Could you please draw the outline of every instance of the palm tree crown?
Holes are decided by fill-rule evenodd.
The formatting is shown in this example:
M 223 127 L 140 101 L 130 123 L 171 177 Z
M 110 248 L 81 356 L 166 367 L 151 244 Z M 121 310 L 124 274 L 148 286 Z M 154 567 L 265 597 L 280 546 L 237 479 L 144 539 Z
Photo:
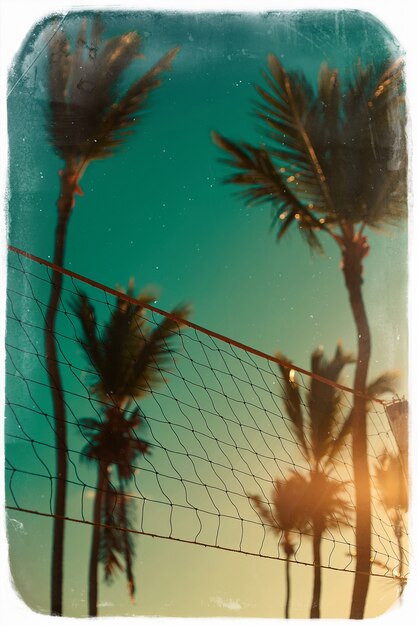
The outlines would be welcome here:
M 118 98 L 117 89 L 120 78 L 124 71 L 138 56 L 141 40 L 137 32 L 130 32 L 110 39 L 103 43 L 101 39 L 103 28 L 100 19 L 96 18 L 93 22 L 90 40 L 87 44 L 87 21 L 83 20 L 79 31 L 75 48 L 72 54 L 69 40 L 63 30 L 58 31 L 50 46 L 49 94 L 50 98 L 50 118 L 49 131 L 53 145 L 60 156 L 66 161 L 74 159 L 84 168 L 90 161 L 111 156 L 114 150 L 130 132 L 130 128 L 139 120 L 138 112 L 143 106 L 150 92 L 160 85 L 160 74 L 170 68 L 171 63 L 179 49 L 174 47 L 167 53 L 147 72 L 132 84 L 123 96 Z
M 346 523 L 347 519 L 348 506 L 342 496 L 344 485 L 331 480 L 322 472 L 305 475 L 293 470 L 284 482 L 275 479 L 271 503 L 266 503 L 258 496 L 251 495 L 250 498 L 261 518 L 274 533 L 282 536 L 286 555 L 291 556 L 294 552 L 292 544 L 289 539 L 291 533 L 305 533 L 309 530 L 312 520 L 320 517 L 325 529 Z
M 405 115 L 403 101 L 402 60 L 384 63 L 378 76 L 372 64 L 363 69 L 360 61 L 354 69 L 346 87 L 342 89 L 338 71 L 323 64 L 319 73 L 317 90 L 313 89 L 302 73 L 291 72 L 287 73 L 274 55 L 268 55 L 269 73 L 264 73 L 266 87 L 256 87 L 261 99 L 256 110 L 266 141 L 259 148 L 244 142 L 233 142 L 218 134 L 213 134 L 214 140 L 230 157 L 225 161 L 238 171 L 226 181 L 243 186 L 242 196 L 252 204 L 271 202 L 273 209 L 273 225 L 278 224 L 278 238 L 282 237 L 295 221 L 311 247 L 322 250 L 316 231 L 322 230 L 331 233 L 341 245 L 356 223 L 376 227 L 383 223 L 396 221 L 405 214 L 406 182 Z
M 284 483 L 276 479 L 273 484 L 272 500 L 271 504 L 265 504 L 259 496 L 253 495 L 249 496 L 261 518 L 275 534 L 281 535 L 284 533 L 283 542 L 286 556 L 291 556 L 294 552 L 292 544 L 290 540 L 289 533 L 296 532 L 303 532 L 307 528 L 309 521 L 309 514 L 300 495 L 306 490 L 306 478 L 294 470 L 289 476 Z
M 93 306 L 87 296 L 82 292 L 73 304 L 73 308 L 81 323 L 83 334 L 82 345 L 95 371 L 92 390 L 103 402 L 111 402 L 114 407 L 123 408 L 134 398 L 141 398 L 151 391 L 154 385 L 164 381 L 162 371 L 167 364 L 171 354 L 171 344 L 177 335 L 183 319 L 189 315 L 190 310 L 188 306 L 178 306 L 171 313 L 176 319 L 164 317 L 160 324 L 152 326 L 146 318 L 146 306 L 154 300 L 155 296 L 138 296 L 135 302 L 129 301 L 122 295 L 118 298 L 109 320 L 100 334 Z M 128 298 L 133 298 L 134 286 L 131 281 L 127 291 Z
M 132 476 L 132 466 L 138 454 L 145 454 L 149 449 L 149 444 L 140 438 L 131 436 L 140 427 L 141 421 L 138 409 L 131 414 L 123 413 L 117 410 L 109 410 L 106 415 L 106 421 L 103 422 L 97 419 L 87 418 L 80 420 L 81 427 L 88 437 L 89 441 L 83 452 L 89 460 L 102 461 L 109 467 L 115 464 L 120 481 L 129 480 Z
M 291 362 L 280 354 L 276 355 L 280 361 L 279 368 L 281 372 L 285 394 L 284 400 L 286 411 L 292 423 L 296 438 L 305 456 L 313 469 L 318 469 L 321 461 L 325 460 L 326 466 L 341 447 L 349 433 L 349 423 L 348 416 L 341 417 L 340 403 L 341 399 L 341 393 L 337 387 L 331 384 L 337 382 L 344 367 L 348 364 L 355 362 L 352 355 L 344 352 L 338 343 L 333 359 L 328 362 L 321 347 L 316 350 L 311 354 L 311 370 L 313 374 L 329 380 L 331 383 L 325 383 L 313 376 L 310 381 L 310 386 L 304 402 L 299 391 L 299 386 L 294 380 Z

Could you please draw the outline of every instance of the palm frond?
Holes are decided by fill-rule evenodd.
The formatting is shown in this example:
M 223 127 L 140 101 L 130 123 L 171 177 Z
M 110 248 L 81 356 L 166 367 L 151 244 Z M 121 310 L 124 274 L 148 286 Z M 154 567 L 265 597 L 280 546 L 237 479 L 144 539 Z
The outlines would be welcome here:
M 329 447 L 327 453 L 327 457 L 325 461 L 325 468 L 328 468 L 342 448 L 351 432 L 352 426 L 352 410 L 345 418 L 342 425 L 338 433 L 334 433 L 330 442 L 329 443 Z
M 325 530 L 349 524 L 352 512 L 352 508 L 344 498 L 345 485 L 329 478 L 325 473 L 317 471 L 310 472 L 305 476 L 293 470 L 283 483 L 275 479 L 271 502 L 264 502 L 260 496 L 248 495 L 249 498 L 260 518 L 275 534 L 279 535 L 281 540 L 291 548 L 288 533 L 294 532 L 305 533 L 311 525 L 322 534 Z
M 276 480 L 274 484 L 275 488 L 272 495 L 273 499 L 273 505 L 274 517 L 283 530 L 305 532 L 309 523 L 309 513 L 306 508 L 303 495 L 306 490 L 307 481 L 306 477 L 296 471 L 292 471 L 283 483 Z
M 127 402 L 145 395 L 150 392 L 153 386 L 164 381 L 164 373 L 167 369 L 172 352 L 172 344 L 184 319 L 190 314 L 189 306 L 179 306 L 171 312 L 178 321 L 165 316 L 158 325 L 151 324 L 147 318 L 145 306 L 156 297 L 150 294 L 139 294 L 134 304 L 122 296 L 118 298 L 109 320 L 104 326 L 99 336 L 97 332 L 97 324 L 93 307 L 87 296 L 82 293 L 73 305 L 73 309 L 80 320 L 83 332 L 82 346 L 96 371 L 96 377 L 92 385 L 92 391 L 107 402 L 111 402 L 120 409 Z M 128 297 L 133 298 L 134 286 L 132 282 L 128 288 Z
M 103 357 L 100 343 L 97 332 L 97 323 L 94 310 L 86 294 L 81 293 L 69 304 L 72 310 L 80 321 L 83 333 L 82 345 L 92 364 L 98 371 L 101 371 L 103 363 Z
M 71 129 L 67 114 L 66 99 L 67 84 L 71 73 L 72 63 L 72 59 L 69 41 L 64 31 L 59 30 L 51 40 L 49 46 L 49 71 L 48 75 L 49 107 L 50 113 L 48 121 L 47 129 L 54 147 L 60 155 L 65 160 L 71 155 L 68 147 L 71 143 L 70 136 Z
M 343 105 L 346 119 L 353 120 L 355 116 L 357 107 L 369 101 L 372 96 L 374 89 L 375 72 L 373 64 L 363 67 L 360 57 L 352 66 L 351 72 L 347 72 L 348 76 L 345 89 L 344 105 Z
M 366 394 L 372 398 L 374 397 L 378 397 L 387 393 L 396 393 L 396 384 L 399 373 L 395 371 L 389 371 L 379 376 L 367 386 Z M 326 468 L 340 451 L 351 431 L 352 423 L 352 411 L 345 418 L 342 426 L 338 433 L 333 435 L 333 440 L 331 443 L 328 454 L 327 453 Z
M 277 531 L 281 531 L 281 530 L 273 516 L 271 509 L 267 503 L 263 502 L 260 496 L 256 495 L 248 495 L 250 501 L 252 502 L 262 521 L 273 529 Z
M 257 90 L 268 106 L 259 106 L 259 116 L 274 132 L 269 134 L 275 139 L 275 156 L 289 164 L 293 170 L 293 174 L 299 174 L 298 186 L 303 188 L 305 183 L 309 186 L 310 200 L 319 210 L 333 212 L 332 200 L 330 196 L 322 166 L 318 158 L 305 124 L 309 117 L 309 112 L 313 105 L 313 91 L 302 74 L 290 74 L 286 72 L 276 57 L 270 53 L 268 60 L 270 75 L 263 74 L 272 92 L 272 97 L 263 89 L 258 86 Z
M 369 223 L 375 227 L 387 223 L 395 223 L 401 218 L 405 217 L 407 212 L 407 161 L 406 116 L 404 96 L 404 74 L 403 59 L 398 59 L 387 66 L 383 71 L 373 95 L 368 104 L 373 135 L 373 144 L 383 175 L 373 197 L 370 202 Z
M 117 571 L 123 571 L 123 567 L 120 557 L 122 551 L 121 540 L 121 533 L 114 528 L 119 525 L 115 512 L 117 507 L 118 495 L 111 487 L 109 480 L 104 496 L 104 501 L 102 511 L 102 520 L 103 526 L 100 530 L 99 554 L 98 558 L 99 562 L 103 564 L 105 577 L 105 580 L 109 585 L 113 580 Z
M 132 599 L 135 594 L 135 580 L 133 570 L 133 561 L 135 554 L 134 544 L 131 537 L 129 530 L 133 527 L 131 519 L 132 509 L 132 503 L 123 492 L 121 487 L 121 492 L 118 496 L 118 504 L 117 515 L 119 526 L 125 530 L 120 532 L 121 537 L 120 540 L 121 551 L 125 562 L 125 574 L 127 579 L 129 595 Z
M 314 457 L 318 462 L 329 453 L 330 447 L 335 446 L 337 423 L 344 420 L 339 414 L 340 400 L 340 392 L 335 386 L 323 382 L 312 377 L 307 401 L 311 434 L 311 444 Z M 343 369 L 347 364 L 355 362 L 352 355 L 343 351 L 342 346 L 338 344 L 333 358 L 330 362 L 325 358 L 322 347 L 313 352 L 311 359 L 311 366 L 312 372 L 332 382 L 337 382 Z
M 99 419 L 93 418 L 79 418 L 80 431 L 87 442 L 85 446 L 83 447 L 82 452 L 81 460 L 84 460 L 88 462 L 95 460 L 96 461 L 98 460 L 97 449 L 101 436 L 103 426 L 103 422 Z
M 145 327 L 147 322 L 142 304 L 133 304 L 122 299 L 118 299 L 110 319 L 102 333 L 102 350 L 106 357 L 104 361 L 102 370 L 98 372 L 99 378 L 93 389 L 95 393 L 113 398 L 116 403 L 122 398 L 130 394 L 131 390 L 130 380 L 131 372 L 138 354 L 144 342 Z
M 142 329 L 146 323 L 144 308 L 154 297 L 150 294 L 145 295 L 139 294 L 136 305 L 121 297 L 117 299 L 116 305 L 113 309 L 110 319 L 98 337 L 97 325 L 93 305 L 85 294 L 81 294 L 72 307 L 81 323 L 83 331 L 83 340 L 82 345 L 97 373 L 97 378 L 92 387 L 104 400 L 115 399 L 124 395 L 126 384 L 126 379 L 138 352 L 144 341 L 144 334 Z M 128 296 L 133 297 L 133 285 L 128 290 Z
M 379 376 L 374 380 L 368 384 L 366 392 L 368 396 L 372 397 L 378 397 L 388 393 L 395 394 L 399 377 L 399 371 L 387 371 Z
M 279 352 L 275 356 L 280 361 L 279 366 L 281 374 L 280 384 L 284 383 L 284 402 L 287 415 L 291 419 L 294 432 L 299 443 L 307 459 L 310 457 L 310 446 L 305 434 L 305 426 L 302 408 L 302 401 L 297 383 L 295 383 L 291 375 L 292 369 L 292 363 L 283 355 Z
M 102 516 L 103 526 L 100 537 L 99 560 L 104 566 L 105 580 L 109 585 L 114 581 L 117 571 L 125 572 L 128 583 L 129 594 L 133 599 L 135 592 L 135 582 L 133 570 L 133 560 L 135 556 L 135 549 L 129 530 L 133 528 L 132 519 L 133 508 L 132 503 L 127 497 L 121 486 L 119 492 L 115 492 L 110 489 L 106 491 Z
M 84 91 L 80 83 L 83 79 L 83 66 L 85 58 L 85 52 L 87 28 L 87 20 L 83 17 L 80 22 L 80 26 L 76 40 L 74 51 L 71 58 L 71 71 L 67 88 L 66 93 L 72 101 L 76 102 L 79 95 L 81 98 Z
M 161 59 L 140 79 L 134 83 L 123 97 L 117 102 L 115 102 L 104 119 L 101 128 L 101 135 L 97 139 L 97 156 L 94 158 L 104 158 L 112 154 L 114 148 L 123 142 L 131 127 L 139 122 L 141 109 L 143 109 L 143 105 L 150 93 L 161 85 L 161 74 L 169 70 L 174 59 L 180 50 L 178 47 L 172 49 Z
M 130 382 L 133 388 L 137 390 L 137 394 L 141 392 L 144 393 L 150 391 L 153 385 L 163 382 L 164 379 L 163 372 L 167 366 L 167 362 L 171 357 L 172 350 L 171 343 L 177 335 L 182 323 L 165 316 L 158 326 L 144 338 L 144 341 L 133 365 Z M 190 308 L 187 306 L 179 306 L 171 312 L 177 319 L 185 319 L 190 313 Z
M 383 93 L 389 94 L 395 85 L 397 92 L 399 87 L 403 88 L 404 76 L 404 68 L 405 62 L 403 57 L 400 57 L 394 60 L 389 59 L 381 74 L 379 81 L 373 96 L 373 100 L 377 100 L 377 98 L 381 97 Z
M 178 48 L 173 49 L 166 54 L 141 78 L 134 83 L 122 97 L 118 99 L 117 90 L 120 77 L 137 57 L 140 46 L 140 38 L 137 33 L 131 32 L 111 38 L 102 44 L 100 40 L 103 29 L 99 17 L 93 21 L 90 44 L 87 40 L 87 21 L 82 20 L 76 43 L 72 52 L 66 35 L 62 32 L 52 39 L 49 51 L 49 88 L 50 112 L 48 130 L 55 149 L 64 160 L 79 159 L 86 165 L 89 161 L 110 156 L 115 148 L 122 143 L 129 127 L 133 126 L 139 119 L 138 115 L 150 93 L 160 85 L 160 75 L 169 69 L 172 61 L 178 52 Z
M 132 476 L 134 463 L 137 457 L 148 453 L 150 445 L 135 433 L 142 423 L 138 408 L 131 416 L 125 411 L 121 411 L 117 408 L 109 407 L 104 420 L 88 418 L 80 420 L 81 430 L 88 441 L 83 450 L 83 454 L 87 459 L 104 462 L 109 467 L 115 464 L 120 481 L 128 481 Z
M 387 223 L 394 223 L 406 214 L 406 173 L 405 108 L 401 103 L 402 75 L 399 63 L 394 64 L 400 71 L 390 71 L 391 61 L 388 66 L 384 66 L 379 77 L 371 64 L 364 69 L 359 61 L 353 72 L 353 76 L 347 87 L 344 102 L 342 131 L 340 135 L 340 148 L 334 160 L 335 174 L 332 184 L 334 194 L 339 193 L 340 201 L 337 208 L 340 215 L 351 222 L 363 222 L 375 228 Z
M 259 495 L 249 495 L 248 497 L 253 504 L 261 519 L 277 534 L 281 535 L 283 531 L 298 531 L 303 532 L 306 528 L 309 520 L 308 519 L 303 501 L 303 494 L 306 487 L 306 478 L 297 472 L 291 472 L 288 478 L 283 482 L 276 479 L 273 484 L 274 489 L 272 490 L 271 502 L 264 502 Z
M 345 484 L 332 480 L 326 473 L 315 471 L 310 473 L 310 479 L 306 487 L 306 492 L 304 495 L 304 502 L 313 524 L 321 533 L 328 529 L 349 524 L 349 520 L 353 511 L 352 508 L 344 497 L 345 488 Z
M 257 203 L 270 202 L 274 210 L 274 226 L 279 225 L 278 234 L 279 240 L 297 218 L 300 231 L 312 248 L 320 248 L 316 231 L 325 230 L 341 245 L 338 228 L 344 230 L 344 225 L 364 224 L 375 228 L 395 222 L 406 215 L 407 183 L 406 121 L 402 61 L 389 60 L 381 69 L 380 76 L 372 64 L 363 67 L 359 59 L 343 86 L 337 70 L 322 64 L 319 74 L 317 95 L 313 91 L 304 75 L 286 72 L 276 57 L 270 55 L 268 60 L 269 72 L 264 73 L 265 85 L 256 87 L 261 100 L 257 105 L 257 115 L 260 121 L 261 133 L 270 141 L 260 149 L 242 142 L 236 143 L 214 135 L 215 142 L 232 156 L 226 163 L 239 171 L 225 181 L 242 186 L 242 197 L 247 201 Z
M 102 18 L 100 13 L 95 13 L 92 24 L 91 40 L 91 44 L 88 49 L 89 53 L 89 58 L 96 58 L 100 48 L 101 41 L 102 35 L 105 30 L 105 25 Z
M 323 228 L 323 223 L 315 217 L 311 210 L 300 201 L 290 183 L 295 180 L 295 176 L 285 176 L 274 164 L 266 148 L 256 148 L 246 143 L 235 143 L 213 131 L 212 136 L 213 140 L 219 147 L 231 156 L 223 161 L 238 171 L 224 181 L 228 184 L 242 185 L 241 197 L 251 205 L 257 205 L 264 202 L 271 202 L 273 217 L 272 226 L 279 225 L 276 238 L 281 239 L 292 223 L 298 224 L 301 234 L 307 238 L 309 244 L 318 251 L 322 252 L 322 246 L 315 232 Z
M 51 106 L 64 102 L 67 84 L 71 69 L 71 60 L 70 45 L 67 36 L 63 30 L 58 30 L 49 45 L 49 61 L 48 86 Z
M 324 144 L 331 142 L 335 133 L 339 130 L 341 122 L 340 114 L 341 100 L 341 88 L 338 70 L 329 68 L 327 64 L 323 63 L 320 68 L 318 79 L 318 98 L 316 101 L 317 108 L 314 113 L 321 115 L 323 122 L 321 126 L 321 131 L 325 132 L 323 139 Z

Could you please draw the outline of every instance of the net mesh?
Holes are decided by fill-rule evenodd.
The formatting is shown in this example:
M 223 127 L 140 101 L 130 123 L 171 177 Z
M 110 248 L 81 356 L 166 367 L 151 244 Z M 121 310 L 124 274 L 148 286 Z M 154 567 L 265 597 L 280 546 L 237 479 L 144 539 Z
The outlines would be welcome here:
M 134 508 L 132 532 L 268 558 L 285 558 L 280 538 L 258 514 L 248 495 L 258 495 L 266 504 L 271 503 L 274 480 L 285 481 L 291 470 L 306 474 L 310 469 L 285 409 L 285 384 L 275 359 L 191 324 L 178 327 L 166 367 L 155 365 L 158 382 L 137 405 L 143 418 L 140 437 L 150 443 L 150 454 L 140 456 L 131 468 L 132 478 L 125 493 Z M 11 250 L 8 262 L 6 369 L 6 494 L 8 506 L 41 515 L 54 516 L 54 498 L 57 479 L 55 465 L 56 442 L 54 418 L 46 365 L 44 342 L 45 317 L 51 288 L 52 266 Z M 80 324 L 69 303 L 82 290 L 93 302 L 100 331 L 118 303 L 113 290 L 63 270 L 66 275 L 57 312 L 56 335 L 59 365 L 63 381 L 68 436 L 67 517 L 77 523 L 92 523 L 98 469 L 89 461 L 86 450 L 93 436 L 79 422 L 84 418 L 102 419 L 107 405 L 93 394 L 91 386 L 95 373 L 83 350 Z M 396 578 L 399 567 L 399 554 L 391 514 L 381 503 L 375 474 L 384 450 L 398 454 L 382 401 L 369 402 L 368 427 L 368 450 L 372 484 L 372 575 Z M 322 540 L 322 567 L 348 571 L 355 571 L 354 515 L 348 512 L 340 523 L 325 531 Z M 351 449 L 348 441 L 331 460 L 329 477 L 343 486 L 346 500 L 354 512 L 354 496 Z M 313 565 L 309 527 L 305 533 L 294 533 L 295 562 Z M 342 421 L 352 409 L 353 391 L 341 386 L 340 416 Z M 311 383 L 311 374 L 295 367 L 295 380 L 304 399 Z M 160 323 L 164 313 L 149 307 L 143 311 L 152 328 Z M 114 471 L 110 475 L 110 487 L 117 495 L 119 486 Z M 407 567 L 409 553 L 405 550 L 404 560 Z M 404 519 L 403 533 L 408 534 Z

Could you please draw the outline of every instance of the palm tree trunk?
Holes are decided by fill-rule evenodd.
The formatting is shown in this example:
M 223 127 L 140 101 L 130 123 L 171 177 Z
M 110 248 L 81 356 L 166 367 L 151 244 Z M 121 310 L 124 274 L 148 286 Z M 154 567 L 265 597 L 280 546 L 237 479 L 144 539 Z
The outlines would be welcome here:
M 123 546 L 124 550 L 126 574 L 130 598 L 133 599 L 135 594 L 135 581 L 133 571 L 133 554 L 132 545 L 130 542 L 128 535 L 128 530 L 123 531 Z M 126 496 L 125 496 L 122 482 L 120 482 L 119 489 L 119 494 L 118 496 L 121 500 L 120 506 L 121 516 L 120 522 L 122 527 L 128 529 L 128 521 L 126 511 Z
M 97 617 L 98 583 L 98 567 L 101 532 L 102 510 L 102 505 L 104 493 L 107 488 L 108 482 L 108 471 L 107 464 L 103 461 L 99 463 L 98 472 L 98 480 L 94 506 L 93 527 L 92 541 L 90 554 L 89 573 L 89 617 Z
M 314 574 L 314 584 L 310 618 L 320 618 L 320 606 L 321 584 L 321 561 L 320 548 L 322 536 L 321 530 L 318 527 L 314 526 L 313 535 L 313 552 Z
M 291 594 L 290 564 L 290 558 L 293 554 L 293 548 L 288 531 L 284 530 L 284 539 L 283 543 L 284 549 L 286 556 L 286 567 L 285 571 L 286 577 L 286 593 L 285 614 L 285 618 L 288 619 L 289 617 L 290 602 Z
M 52 275 L 52 287 L 46 316 L 45 335 L 46 363 L 50 388 L 51 388 L 55 421 L 56 456 L 57 478 L 55 497 L 55 512 L 53 532 L 52 562 L 51 573 L 51 615 L 62 615 L 63 589 L 64 516 L 65 517 L 67 478 L 67 439 L 65 406 L 62 382 L 57 360 L 57 343 L 55 335 L 56 316 L 61 294 L 63 275 L 55 270 Z M 62 266 L 64 257 L 66 236 L 68 222 L 74 203 L 74 195 L 77 187 L 72 181 L 74 177 L 73 167 L 69 164 L 61 175 L 61 189 L 58 201 L 58 221 L 55 234 L 54 264 Z
M 286 561 L 286 594 L 285 615 L 285 619 L 289 619 L 290 600 L 291 598 L 291 590 L 290 569 L 290 560 L 289 556 L 287 556 Z
M 370 479 L 367 455 L 367 404 L 365 398 L 355 394 L 353 399 L 352 420 L 352 449 L 356 512 L 356 526 L 355 531 L 357 556 L 356 561 L 356 568 L 350 616 L 351 619 L 363 619 L 369 583 L 371 567 L 371 500 Z M 346 247 L 343 251 L 343 271 L 357 331 L 358 343 L 358 355 L 354 383 L 354 391 L 365 394 L 371 350 L 371 344 L 370 331 L 362 294 L 362 261 L 368 250 L 365 239 L 360 234 L 345 242 Z

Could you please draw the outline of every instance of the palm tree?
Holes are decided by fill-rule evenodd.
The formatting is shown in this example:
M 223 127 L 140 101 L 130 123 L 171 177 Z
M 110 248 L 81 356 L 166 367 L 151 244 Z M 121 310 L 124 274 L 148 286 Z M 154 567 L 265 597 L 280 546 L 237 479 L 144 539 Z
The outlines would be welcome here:
M 405 111 L 403 95 L 402 60 L 383 62 L 379 74 L 372 63 L 364 69 L 359 61 L 345 87 L 341 89 L 338 71 L 323 64 L 320 70 L 317 91 L 313 90 L 303 74 L 286 72 L 276 57 L 269 54 L 268 62 L 270 73 L 265 73 L 266 87 L 256 86 L 261 99 L 257 107 L 257 114 L 268 142 L 257 146 L 242 142 L 234 142 L 218 134 L 213 134 L 214 141 L 230 156 L 225 162 L 237 170 L 227 181 L 243 187 L 241 195 L 252 204 L 271 203 L 279 241 L 294 223 L 312 249 L 322 251 L 322 245 L 317 233 L 323 232 L 330 236 L 340 249 L 342 260 L 341 264 L 357 331 L 357 363 L 354 379 L 355 396 L 353 411 L 352 445 L 356 499 L 356 537 L 357 551 L 356 570 L 350 618 L 363 618 L 370 576 L 371 536 L 370 481 L 367 454 L 366 401 L 364 397 L 371 351 L 370 331 L 362 294 L 363 262 L 370 249 L 365 227 L 375 228 L 398 221 L 406 213 L 406 168 Z
M 138 455 L 145 454 L 149 448 L 149 444 L 134 435 L 141 423 L 139 410 L 130 411 L 131 404 L 149 394 L 155 386 L 164 381 L 164 376 L 171 353 L 171 345 L 178 333 L 182 321 L 189 313 L 189 308 L 185 306 L 176 307 L 171 313 L 171 317 L 164 317 L 160 324 L 154 327 L 145 319 L 146 307 L 155 296 L 140 296 L 134 299 L 134 285 L 131 281 L 126 295 L 118 297 L 116 306 L 104 328 L 99 331 L 93 306 L 86 294 L 81 293 L 72 306 L 80 321 L 83 335 L 82 346 L 95 372 L 91 390 L 104 405 L 104 422 L 92 419 L 81 421 L 83 430 L 93 430 L 93 435 L 85 450 L 87 457 L 96 461 L 98 465 L 98 480 L 94 510 L 94 521 L 89 574 L 89 616 L 97 616 L 97 598 L 98 594 L 97 573 L 99 559 L 105 564 L 106 579 L 110 580 L 119 562 L 115 553 L 122 552 L 131 596 L 135 589 L 132 568 L 133 547 L 128 536 L 128 530 L 116 531 L 110 528 L 116 525 L 123 529 L 129 529 L 126 503 L 125 488 L 132 476 L 132 465 Z M 117 494 L 111 489 L 109 471 L 112 465 L 116 467 L 119 484 Z M 101 524 L 105 519 L 105 529 L 101 532 Z M 112 522 L 111 510 L 118 523 Z
M 279 541 L 283 546 L 286 559 L 286 587 L 285 618 L 289 618 L 289 614 L 291 595 L 290 560 L 295 552 L 295 547 L 292 541 L 292 532 L 303 532 L 308 527 L 309 517 L 301 495 L 306 489 L 306 479 L 297 472 L 292 472 L 284 483 L 276 479 L 273 483 L 274 487 L 271 504 L 263 502 L 260 496 L 250 495 L 250 499 L 262 520 L 275 534 L 279 535 Z
M 294 470 L 283 484 L 275 479 L 272 501 L 271 505 L 263 502 L 259 496 L 249 496 L 261 518 L 280 538 L 286 557 L 286 594 L 285 617 L 289 619 L 290 597 L 290 560 L 295 552 L 291 537 L 292 532 L 306 533 L 312 525 L 314 551 L 315 583 L 319 583 L 319 588 L 314 590 L 318 597 L 317 614 L 311 610 L 311 617 L 319 617 L 319 607 L 320 579 L 317 575 L 321 567 L 320 554 L 320 541 L 325 530 L 346 523 L 348 507 L 342 496 L 344 485 L 332 481 L 322 471 L 311 471 L 306 477 Z
M 337 382 L 344 367 L 353 362 L 353 356 L 344 352 L 338 344 L 333 359 L 329 362 L 320 347 L 311 354 L 311 370 L 314 375 L 328 379 L 331 384 L 326 384 L 313 376 L 310 385 L 304 401 L 294 380 L 294 371 L 289 360 L 279 354 L 277 356 L 284 386 L 286 413 L 292 422 L 294 433 L 303 453 L 311 468 L 309 497 L 304 498 L 313 529 L 314 586 L 310 618 L 320 618 L 321 572 L 321 558 L 320 549 L 322 537 L 325 531 L 341 522 L 343 513 L 347 514 L 347 506 L 339 495 L 344 486 L 334 482 L 328 477 L 333 459 L 344 443 L 350 431 L 351 422 L 349 415 L 341 420 L 341 392 L 332 384 Z
M 102 28 L 101 21 L 97 18 L 93 21 L 90 44 L 86 42 L 87 22 L 82 20 L 76 44 L 73 52 L 65 32 L 60 29 L 54 35 L 49 46 L 49 111 L 48 128 L 53 148 L 65 163 L 60 173 L 60 191 L 57 204 L 58 218 L 55 234 L 54 264 L 62 267 L 64 260 L 67 229 L 77 194 L 81 194 L 80 181 L 88 165 L 94 160 L 110 157 L 131 131 L 131 127 L 139 120 L 138 115 L 151 91 L 160 85 L 160 74 L 169 68 L 179 49 L 173 48 L 128 89 L 122 97 L 118 97 L 116 89 L 121 75 L 137 56 L 140 45 L 140 36 L 133 31 L 101 42 Z M 67 440 L 65 407 L 61 377 L 58 365 L 55 335 L 56 315 L 62 288 L 62 274 L 55 270 L 52 275 L 52 285 L 45 326 L 45 342 L 48 374 L 52 395 L 56 429 L 57 478 L 53 538 L 51 584 L 51 614 L 62 615 L 64 525 L 67 471 L 66 456 Z
M 375 467 L 378 488 L 382 504 L 389 513 L 397 542 L 398 546 L 399 562 L 399 568 L 398 572 L 400 589 L 400 595 L 402 594 L 407 581 L 404 576 L 404 551 L 402 543 L 403 529 L 403 513 L 408 510 L 408 487 L 403 464 L 401 458 L 392 454 L 385 450 L 381 458 L 380 464 Z
M 349 513 L 347 505 L 339 496 L 339 487 L 329 479 L 333 461 L 350 434 L 353 424 L 353 409 L 344 416 L 341 404 L 341 393 L 334 383 L 338 383 L 341 374 L 345 366 L 356 362 L 351 354 L 343 352 L 342 345 L 338 344 L 332 361 L 326 359 L 322 348 L 316 349 L 311 356 L 311 371 L 313 375 L 305 399 L 302 398 L 295 380 L 295 371 L 290 361 L 280 353 L 277 354 L 285 394 L 284 398 L 286 412 L 292 423 L 294 432 L 303 454 L 311 468 L 311 490 L 312 498 L 310 507 L 313 530 L 314 586 L 310 618 L 320 618 L 321 572 L 321 563 L 320 546 L 323 533 L 338 524 L 343 524 Z M 367 387 L 367 399 L 395 391 L 396 372 L 385 372 L 370 383 Z M 320 377 L 330 382 L 324 382 L 315 377 Z

